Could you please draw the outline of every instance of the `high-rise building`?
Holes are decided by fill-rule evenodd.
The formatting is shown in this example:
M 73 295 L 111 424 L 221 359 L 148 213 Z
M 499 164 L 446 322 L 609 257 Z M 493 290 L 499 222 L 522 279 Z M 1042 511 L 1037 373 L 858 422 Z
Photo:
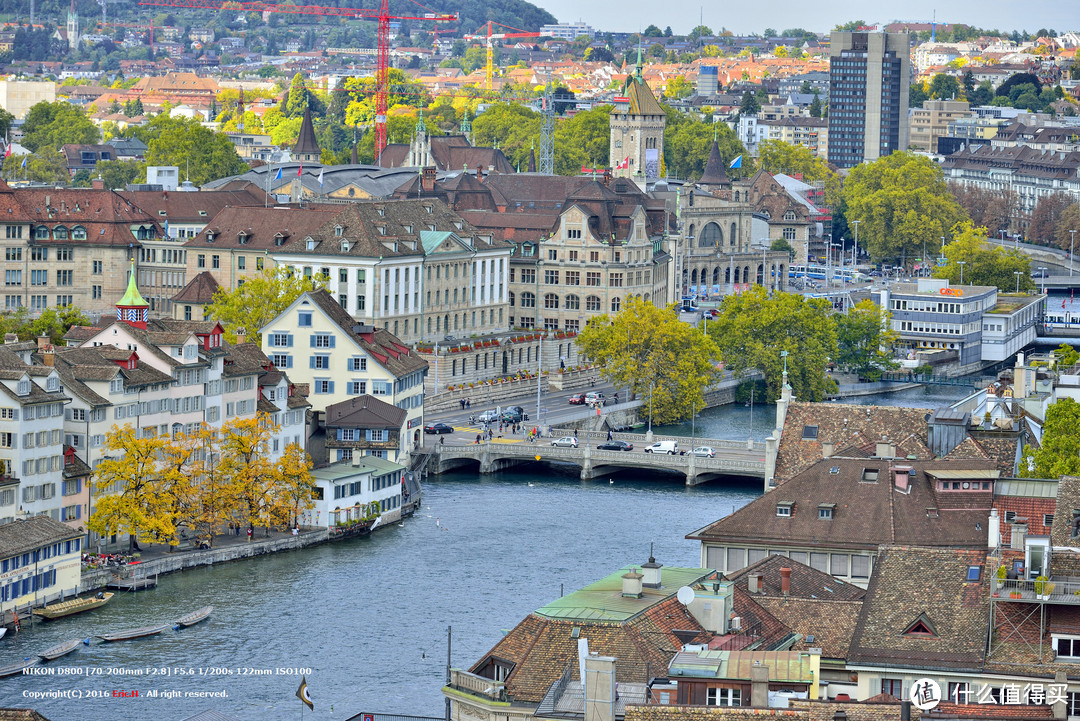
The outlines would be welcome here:
M 830 162 L 841 168 L 853 167 L 864 161 L 872 161 L 908 147 L 908 94 L 910 82 L 910 39 L 907 33 L 832 32 L 830 52 L 829 141 L 828 157 Z

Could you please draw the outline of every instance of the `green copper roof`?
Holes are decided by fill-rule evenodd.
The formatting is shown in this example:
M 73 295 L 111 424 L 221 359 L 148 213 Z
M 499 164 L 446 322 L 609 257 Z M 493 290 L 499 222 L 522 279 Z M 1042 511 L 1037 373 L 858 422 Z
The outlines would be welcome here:
M 136 281 L 136 275 L 134 267 L 134 263 L 132 260 L 129 276 L 129 282 L 125 293 L 117 304 L 119 306 L 131 307 L 136 306 L 149 306 L 148 302 L 142 297 L 138 289 Z
M 449 237 L 457 237 L 452 231 L 420 231 L 420 236 L 425 255 L 429 255 L 445 240 Z
M 694 584 L 713 572 L 709 569 L 668 567 L 661 568 L 661 589 L 643 588 L 641 598 L 622 597 L 622 576 L 633 569 L 640 571 L 640 564 L 625 567 L 576 591 L 551 602 L 535 611 L 536 615 L 554 619 L 623 622 L 675 595 L 680 587 Z

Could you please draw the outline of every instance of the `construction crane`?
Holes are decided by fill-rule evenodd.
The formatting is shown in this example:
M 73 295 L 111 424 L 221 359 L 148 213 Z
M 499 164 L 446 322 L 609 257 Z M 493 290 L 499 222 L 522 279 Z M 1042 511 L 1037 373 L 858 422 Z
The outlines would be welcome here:
M 99 27 L 120 27 L 133 29 L 146 30 L 148 31 L 148 36 L 150 49 L 153 51 L 154 45 L 154 33 L 155 27 L 152 20 L 149 25 L 122 23 L 99 23 Z
M 433 55 L 438 53 L 438 36 L 441 34 L 455 33 L 459 30 L 456 28 L 449 28 L 451 29 L 438 30 L 434 30 L 428 31 L 433 37 Z
M 311 5 L 279 5 L 258 1 L 208 0 L 142 0 L 139 5 L 176 7 L 194 9 L 219 10 L 224 9 L 241 12 L 277 12 L 310 15 L 320 15 L 378 22 L 377 41 L 376 100 L 375 122 L 377 155 L 381 155 L 387 144 L 387 94 L 389 63 L 389 24 L 391 20 L 402 20 L 444 22 L 457 22 L 458 14 L 445 14 L 429 11 L 420 16 L 390 15 L 387 0 L 381 0 L 381 8 L 377 10 L 317 6 Z M 413 0 L 414 4 L 427 10 L 431 10 Z
M 478 29 L 476 33 L 463 36 L 467 40 L 486 40 L 487 53 L 486 58 L 486 66 L 485 89 L 489 91 L 492 90 L 493 69 L 493 40 L 525 38 L 536 38 L 542 35 L 536 32 L 530 32 L 497 23 L 489 20 Z M 493 33 L 492 28 L 496 25 L 516 32 L 502 33 Z M 483 32 L 486 26 L 486 33 Z

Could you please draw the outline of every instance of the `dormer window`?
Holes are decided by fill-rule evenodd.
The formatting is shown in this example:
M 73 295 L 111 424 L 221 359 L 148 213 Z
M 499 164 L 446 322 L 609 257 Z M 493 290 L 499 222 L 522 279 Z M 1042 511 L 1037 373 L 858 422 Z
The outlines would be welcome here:
M 238 235 L 238 242 L 242 245 L 247 243 L 249 236 L 245 233 L 241 231 Z
M 818 504 L 818 518 L 821 520 L 833 520 L 836 508 L 836 504 L 829 503 Z
M 341 242 L 341 246 L 342 252 L 348 252 L 350 249 L 350 241 L 343 239 Z
M 213 242 L 216 236 L 216 233 L 212 230 L 208 230 L 206 236 L 207 243 L 208 242 Z
M 796 214 L 790 210 L 784 213 L 783 219 L 786 221 L 796 221 Z
M 794 502 L 790 501 L 782 501 L 777 503 L 776 510 L 776 517 L 788 518 L 792 516 Z
M 460 221 L 454 221 L 454 225 L 459 231 L 463 229 L 463 223 Z
M 424 205 L 425 209 L 428 214 L 432 214 L 433 212 L 433 206 L 431 205 Z
M 381 226 L 377 226 L 377 229 L 380 235 L 381 236 L 385 236 L 385 232 L 386 230 L 385 226 L 379 225 Z
M 875 468 L 863 468 L 860 480 L 862 482 L 876 483 L 878 480 L 879 470 Z
M 87 234 L 85 228 L 81 226 L 75 226 L 72 231 L 72 238 L 76 240 L 84 240 L 87 238 Z
M 412 234 L 413 232 L 413 227 L 410 223 L 410 225 L 405 225 L 403 226 L 405 234 Z
M 54 392 L 59 390 L 59 379 L 54 376 L 50 376 L 46 382 L 46 387 L 49 392 Z
M 334 231 L 335 229 L 335 236 L 340 237 L 344 236 L 343 235 L 344 229 L 342 225 L 336 225 Z
M 310 238 L 306 238 L 306 249 L 309 251 L 314 251 L 316 243 L 314 239 Z
M 34 230 L 34 239 L 49 239 L 49 229 L 45 226 L 37 226 Z
M 385 215 L 385 211 L 384 207 L 380 206 L 377 206 L 376 209 L 379 216 L 382 217 Z
M 30 380 L 24 379 L 20 380 L 17 386 L 17 395 L 21 396 L 25 396 L 29 395 L 30 391 Z

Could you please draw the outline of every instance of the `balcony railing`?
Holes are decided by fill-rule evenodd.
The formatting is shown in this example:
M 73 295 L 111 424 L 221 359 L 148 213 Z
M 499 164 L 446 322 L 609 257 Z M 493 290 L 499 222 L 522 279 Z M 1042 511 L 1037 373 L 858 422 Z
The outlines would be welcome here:
M 451 668 L 449 687 L 472 695 L 488 699 L 492 701 L 506 702 L 506 692 L 504 683 L 462 670 Z
M 1080 605 L 1080 578 L 1070 577 L 1052 577 L 1047 581 L 1012 579 L 994 579 L 994 591 L 996 600 L 1016 602 L 1041 602 L 1059 604 Z

